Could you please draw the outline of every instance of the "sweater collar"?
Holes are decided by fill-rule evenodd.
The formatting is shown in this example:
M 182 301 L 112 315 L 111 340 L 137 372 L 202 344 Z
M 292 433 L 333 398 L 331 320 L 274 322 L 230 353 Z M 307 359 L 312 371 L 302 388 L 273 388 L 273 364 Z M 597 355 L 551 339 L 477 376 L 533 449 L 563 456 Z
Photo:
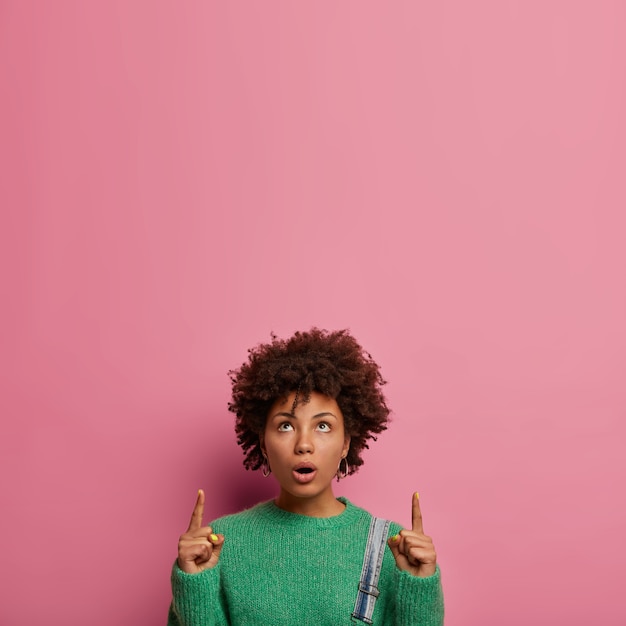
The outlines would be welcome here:
M 355 523 L 358 519 L 367 514 L 364 510 L 354 505 L 345 497 L 336 498 L 347 506 L 340 514 L 329 517 L 313 517 L 297 513 L 289 512 L 279 508 L 273 500 L 262 503 L 259 506 L 260 512 L 274 523 L 293 528 L 315 528 L 319 529 L 326 528 L 334 528 Z

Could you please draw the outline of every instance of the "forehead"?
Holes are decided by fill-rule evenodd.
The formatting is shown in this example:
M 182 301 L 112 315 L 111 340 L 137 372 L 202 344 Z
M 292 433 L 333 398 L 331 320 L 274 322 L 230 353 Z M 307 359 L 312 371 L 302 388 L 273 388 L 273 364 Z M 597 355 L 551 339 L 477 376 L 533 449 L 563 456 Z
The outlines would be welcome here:
M 303 396 L 298 393 L 298 400 L 294 410 L 294 401 L 296 398 L 296 392 L 292 392 L 285 397 L 277 399 L 272 406 L 270 410 L 270 415 L 280 412 L 293 413 L 297 417 L 301 416 L 305 417 L 322 413 L 330 413 L 339 418 L 343 417 L 340 409 L 335 399 L 316 392 L 311 392 L 307 401 L 303 401 Z

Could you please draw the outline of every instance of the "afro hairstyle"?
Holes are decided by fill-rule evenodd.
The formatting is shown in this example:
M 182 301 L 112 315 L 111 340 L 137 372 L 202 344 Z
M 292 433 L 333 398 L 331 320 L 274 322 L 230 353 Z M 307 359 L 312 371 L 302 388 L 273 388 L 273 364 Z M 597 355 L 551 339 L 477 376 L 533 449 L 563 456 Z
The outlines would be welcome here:
M 236 415 L 236 440 L 245 453 L 244 467 L 255 471 L 263 465 L 260 437 L 264 430 L 269 410 L 276 400 L 288 397 L 291 392 L 297 392 L 297 402 L 307 402 L 312 391 L 335 399 L 343 415 L 345 432 L 352 437 L 347 457 L 348 473 L 354 473 L 363 463 L 361 456 L 369 438 L 376 440 L 375 435 L 386 429 L 390 411 L 381 389 L 386 382 L 381 375 L 379 367 L 350 334 L 348 330 L 330 331 L 314 328 L 307 332 L 298 332 L 284 341 L 272 333 L 270 342 L 248 350 L 248 360 L 238 369 L 229 371 L 232 387 L 232 399 L 227 408 Z

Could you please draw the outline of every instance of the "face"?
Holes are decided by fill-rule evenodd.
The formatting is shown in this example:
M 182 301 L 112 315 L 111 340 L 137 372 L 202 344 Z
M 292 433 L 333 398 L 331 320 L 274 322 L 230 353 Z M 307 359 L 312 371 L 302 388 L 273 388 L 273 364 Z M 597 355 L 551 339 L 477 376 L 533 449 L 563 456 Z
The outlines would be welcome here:
M 318 499 L 321 503 L 335 499 L 332 490 L 332 481 L 336 474 L 341 458 L 347 455 L 351 438 L 345 434 L 343 415 L 335 400 L 313 391 L 307 403 L 299 402 L 292 413 L 295 393 L 291 393 L 286 399 L 276 401 L 269 411 L 261 444 L 267 456 L 271 470 L 281 486 L 281 498 L 289 500 L 308 499 Z

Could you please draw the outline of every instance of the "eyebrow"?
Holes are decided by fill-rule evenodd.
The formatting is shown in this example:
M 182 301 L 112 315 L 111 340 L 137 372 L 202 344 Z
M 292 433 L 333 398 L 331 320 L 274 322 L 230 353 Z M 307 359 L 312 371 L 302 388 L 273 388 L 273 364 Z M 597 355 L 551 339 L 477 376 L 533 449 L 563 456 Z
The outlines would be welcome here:
M 278 412 L 272 416 L 272 418 L 279 417 L 286 417 L 292 419 L 298 419 L 296 415 L 292 413 L 288 412 Z M 336 415 L 330 412 L 323 412 L 315 415 L 310 419 L 318 419 L 330 416 L 337 419 Z

